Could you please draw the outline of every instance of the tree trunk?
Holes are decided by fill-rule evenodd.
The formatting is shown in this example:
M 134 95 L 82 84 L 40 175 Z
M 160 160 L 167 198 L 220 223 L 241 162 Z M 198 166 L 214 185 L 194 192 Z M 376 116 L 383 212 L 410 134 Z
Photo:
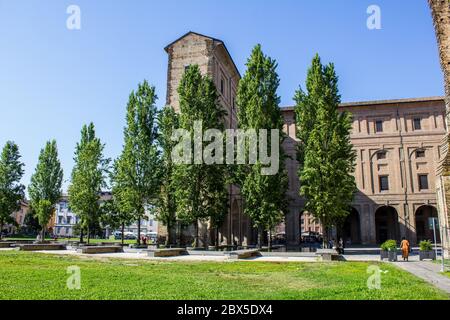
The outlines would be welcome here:
M 82 222 L 80 220 L 80 243 L 83 243 L 84 239 L 83 226 Z
M 124 244 L 124 233 L 125 223 L 122 223 L 121 234 L 121 241 L 123 247 Z
M 329 232 L 328 227 L 324 227 L 323 242 L 323 248 L 326 249 L 329 247 L 329 234 L 328 234 Z
M 138 232 L 137 237 L 137 244 L 140 245 L 141 243 L 140 234 L 141 230 L 140 232 L 141 228 L 141 219 L 139 218 L 137 222 L 137 228 L 138 226 L 137 234 Z
M 87 243 L 89 246 L 90 242 L 90 227 L 88 224 L 87 231 Z
M 272 232 L 269 228 L 268 241 L 268 251 L 271 252 L 272 248 Z
M 258 227 L 258 233 L 257 244 L 259 249 L 263 248 L 262 247 L 262 241 L 263 231 L 261 227 Z
M 215 234 L 215 245 L 217 251 L 219 248 L 219 227 L 216 227 Z
M 4 226 L 3 220 L 1 220 L 0 223 L 0 240 L 2 240 L 3 224 Z
M 197 248 L 198 248 L 199 244 L 199 231 L 198 220 L 196 220 L 195 223 L 195 234 L 194 247 Z
M 168 247 L 171 243 L 171 228 L 170 221 L 167 221 L 167 238 L 166 236 L 165 246 Z
M 42 226 L 41 237 L 41 242 L 44 242 L 45 240 L 45 226 Z
M 182 230 L 181 224 L 178 220 L 177 225 L 177 236 L 176 234 L 177 240 L 177 246 L 180 247 L 181 247 L 182 241 L 181 243 L 182 238 L 181 240 Z

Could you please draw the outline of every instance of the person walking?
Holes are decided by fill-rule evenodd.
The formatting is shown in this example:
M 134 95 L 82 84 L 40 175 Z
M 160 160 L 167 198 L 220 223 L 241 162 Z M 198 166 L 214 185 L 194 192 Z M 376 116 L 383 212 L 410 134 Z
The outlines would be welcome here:
M 403 262 L 404 261 L 408 261 L 409 257 L 410 248 L 410 244 L 408 240 L 404 237 L 403 237 L 401 242 L 400 247 L 402 251 Z

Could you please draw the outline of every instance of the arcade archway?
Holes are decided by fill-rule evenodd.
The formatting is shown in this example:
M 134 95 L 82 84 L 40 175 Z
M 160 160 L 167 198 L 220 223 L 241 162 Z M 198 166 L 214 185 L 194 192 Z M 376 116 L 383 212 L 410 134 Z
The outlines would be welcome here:
M 400 230 L 398 216 L 396 209 L 390 206 L 382 206 L 376 210 L 375 215 L 376 237 L 377 243 L 382 243 L 390 239 L 395 240 L 399 242 L 400 240 Z
M 344 242 L 348 245 L 355 244 L 361 244 L 361 236 L 360 217 L 359 213 L 355 208 L 351 208 L 349 215 L 346 218 L 344 222 L 342 230 L 342 234 Z
M 425 205 L 418 208 L 415 213 L 415 219 L 416 231 L 417 243 L 423 240 L 430 240 L 434 242 L 434 237 L 433 230 L 429 224 L 429 218 L 438 218 L 437 208 L 429 205 Z M 440 240 L 440 233 L 437 227 L 436 229 L 436 239 L 439 244 Z

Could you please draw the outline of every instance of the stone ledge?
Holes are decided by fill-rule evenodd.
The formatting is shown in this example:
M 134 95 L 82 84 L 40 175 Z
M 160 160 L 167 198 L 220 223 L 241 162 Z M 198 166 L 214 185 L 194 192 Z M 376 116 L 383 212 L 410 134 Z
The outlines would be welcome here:
M 0 242 L 0 248 L 8 248 L 13 246 L 16 244 L 13 242 Z
M 22 245 L 18 245 L 20 251 L 34 251 L 53 250 L 66 250 L 66 246 L 62 244 L 20 244 Z
M 228 258 L 233 260 L 250 258 L 254 256 L 259 256 L 261 255 L 258 249 L 248 249 L 246 250 L 238 250 L 229 252 L 225 252 L 225 255 L 229 257 Z
M 186 249 L 182 248 L 169 248 L 165 249 L 152 249 L 147 252 L 148 256 L 151 257 L 170 257 L 184 255 L 188 254 Z
M 318 249 L 316 252 L 316 256 L 320 256 L 322 259 L 322 261 L 337 261 L 342 260 L 342 256 L 334 249 Z
M 120 246 L 84 246 L 86 247 L 81 247 L 77 249 L 78 254 L 79 253 L 86 254 L 92 254 L 111 253 L 116 253 L 123 252 L 123 248 Z

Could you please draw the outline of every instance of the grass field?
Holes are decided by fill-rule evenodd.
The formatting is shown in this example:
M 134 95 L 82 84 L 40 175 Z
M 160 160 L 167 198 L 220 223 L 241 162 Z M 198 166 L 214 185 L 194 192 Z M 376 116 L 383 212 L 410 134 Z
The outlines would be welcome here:
M 447 295 L 406 272 L 387 264 L 379 264 L 382 270 L 389 271 L 382 274 L 380 290 L 369 290 L 367 286 L 368 273 L 366 268 L 371 264 L 361 262 L 305 263 L 228 262 L 224 263 L 204 262 L 164 262 L 59 256 L 13 251 L 0 251 L 0 299 L 449 299 Z M 66 269 L 70 266 L 79 266 L 81 271 L 81 290 L 67 290 L 66 283 L 69 276 Z
M 444 263 L 446 272 L 442 273 L 445 275 L 449 277 L 450 277 L 450 259 L 445 259 Z M 439 257 L 439 259 L 432 261 L 435 263 L 441 265 L 442 263 L 442 261 Z
M 112 242 L 121 243 L 120 239 L 117 240 L 113 238 L 109 239 L 90 239 L 90 243 L 95 244 L 95 243 L 104 242 Z M 20 237 L 16 238 L 12 237 L 8 237 L 4 239 L 5 241 L 28 240 L 35 240 L 35 238 L 30 238 Z M 77 238 L 60 238 L 56 241 L 78 241 L 81 239 Z M 124 244 L 134 244 L 138 241 L 136 240 L 124 240 Z M 53 241 L 53 239 L 51 238 L 46 238 L 46 240 Z M 84 238 L 84 241 L 87 242 L 87 238 Z

